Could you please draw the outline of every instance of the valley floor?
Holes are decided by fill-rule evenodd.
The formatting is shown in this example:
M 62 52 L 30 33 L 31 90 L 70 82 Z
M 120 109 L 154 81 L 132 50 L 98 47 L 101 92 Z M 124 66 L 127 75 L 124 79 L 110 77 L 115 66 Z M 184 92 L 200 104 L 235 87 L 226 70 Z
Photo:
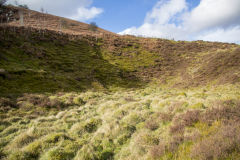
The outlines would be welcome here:
M 0 159 L 16 160 L 28 160 L 32 159 L 49 160 L 65 160 L 72 159 L 76 160 L 95 159 L 129 159 L 133 160 L 146 159 L 174 159 L 178 160 L 193 159 L 237 159 L 240 155 L 240 85 L 235 85 L 213 86 L 189 89 L 175 89 L 152 84 L 143 89 L 138 89 L 124 90 L 115 92 L 103 91 L 99 92 L 89 91 L 82 93 L 34 94 L 26 94 L 17 98 L 0 98 Z
M 129 36 L 121 36 L 99 29 L 98 36 L 88 30 L 86 25 L 65 19 L 66 25 L 64 31 L 79 31 L 77 35 L 67 32 L 61 32 L 53 26 L 51 22 L 60 23 L 57 17 L 30 11 L 34 17 L 29 16 L 27 27 L 6 24 L 0 25 L 0 160 L 138 160 L 210 160 L 225 159 L 232 160 L 239 159 L 240 153 L 240 46 L 236 44 L 198 41 L 191 42 Z M 50 18 L 46 28 L 35 27 L 31 22 L 36 15 L 44 15 Z M 14 13 L 18 13 L 16 8 L 12 8 Z M 5 8 L 6 14 L 10 8 Z M 29 15 L 27 9 L 25 13 Z

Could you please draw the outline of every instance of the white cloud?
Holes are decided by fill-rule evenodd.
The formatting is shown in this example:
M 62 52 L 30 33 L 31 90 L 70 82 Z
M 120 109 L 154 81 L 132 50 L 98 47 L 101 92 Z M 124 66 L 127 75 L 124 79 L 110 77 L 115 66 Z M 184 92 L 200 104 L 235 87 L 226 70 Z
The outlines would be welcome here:
M 79 9 L 78 7 L 77 14 L 72 16 L 73 17 L 69 17 L 69 18 L 77 20 L 86 20 L 91 19 L 95 17 L 103 12 L 103 9 L 94 7 L 92 7 L 88 9 L 89 8 L 80 7 Z
M 208 32 L 197 36 L 197 39 L 208 41 L 217 41 L 228 42 L 232 42 L 240 44 L 240 26 L 238 26 L 228 29 L 224 29 L 220 28 L 212 31 L 208 31 Z
M 132 27 L 121 32 L 118 34 L 127 34 L 140 35 L 144 35 L 154 37 L 170 38 L 181 39 L 182 36 L 184 36 L 184 29 L 180 26 L 175 25 L 177 24 L 171 23 L 171 21 L 175 21 L 179 14 L 183 13 L 187 8 L 187 3 L 183 0 L 175 0 L 167 1 L 161 0 L 154 6 L 151 12 L 147 13 L 147 15 L 145 19 L 144 24 L 137 28 L 138 27 Z
M 145 19 L 145 23 L 152 23 L 150 22 L 157 24 L 165 24 L 169 22 L 173 17 L 176 14 L 182 11 L 187 8 L 187 6 L 185 0 L 172 0 L 170 1 L 161 1 L 157 2 L 157 3 L 154 7 L 151 12 L 147 13 L 147 15 Z
M 18 0 L 17 2 L 20 4 L 27 4 L 30 8 L 31 9 L 39 11 L 43 7 L 45 11 L 52 14 L 64 17 L 71 18 L 76 19 L 74 20 L 84 21 L 95 18 L 103 12 L 103 9 L 92 6 L 93 0 L 60 0 L 56 1 L 50 0 Z M 9 0 L 9 3 L 14 4 L 15 2 L 15 0 Z
M 198 40 L 198 39 L 214 41 L 235 42 L 240 42 L 240 0 L 201 0 L 199 5 L 194 8 L 189 8 L 186 0 L 160 0 L 153 8 L 151 12 L 147 13 L 146 17 L 143 24 L 139 27 L 132 27 L 125 30 L 118 34 L 126 34 L 141 35 L 165 38 L 173 38 L 177 40 Z
M 233 25 L 240 24 L 240 0 L 202 0 L 200 4 L 189 13 L 186 14 L 184 19 L 185 23 L 184 25 L 190 29 L 194 31 L 197 31 L 210 28 L 213 27 L 221 27 L 225 28 L 230 26 Z

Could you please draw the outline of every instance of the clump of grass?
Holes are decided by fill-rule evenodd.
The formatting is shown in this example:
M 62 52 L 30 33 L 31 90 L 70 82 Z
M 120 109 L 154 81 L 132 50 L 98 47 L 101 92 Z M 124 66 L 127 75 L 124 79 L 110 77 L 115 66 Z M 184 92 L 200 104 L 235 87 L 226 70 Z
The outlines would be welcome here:
M 202 103 L 197 103 L 195 104 L 190 106 L 190 108 L 195 109 L 206 109 L 206 106 Z
M 78 160 L 83 159 L 98 159 L 102 160 L 107 159 L 113 159 L 114 155 L 114 148 L 112 140 L 102 139 L 94 138 L 94 141 L 90 144 L 84 145 L 78 152 L 75 158 L 76 159 Z
M 145 127 L 151 130 L 155 130 L 159 127 L 159 123 L 155 120 L 154 119 L 150 119 L 145 122 Z
M 142 119 L 141 115 L 138 114 L 133 112 L 134 113 L 131 113 L 125 117 L 124 117 L 123 121 L 128 124 L 131 125 L 135 126 L 139 123 L 143 121 L 143 117 Z
M 32 142 L 33 142 L 33 141 L 35 138 L 33 135 L 25 132 L 19 135 L 15 138 L 14 138 L 9 147 L 9 149 L 19 148 L 28 144 Z
M 84 126 L 84 128 L 87 132 L 91 133 L 96 131 L 99 125 L 101 125 L 102 121 L 101 119 L 97 119 L 93 118 L 94 119 L 90 119 Z
M 178 93 L 179 96 L 182 96 L 187 97 L 187 94 L 184 92 Z
M 38 141 L 33 142 L 26 146 L 21 150 L 17 150 L 12 152 L 9 156 L 8 158 L 12 160 L 16 159 L 25 160 L 38 159 L 40 154 L 42 151 L 42 145 L 41 141 L 37 140 Z
M 228 100 L 226 101 L 217 101 L 212 108 L 208 109 L 201 117 L 201 119 L 202 121 L 210 123 L 215 120 L 227 120 L 232 119 L 239 120 L 240 112 L 239 107 L 240 109 L 240 102 L 235 100 Z
M 28 160 L 33 159 L 35 158 L 31 156 L 33 155 L 31 155 L 26 152 L 19 151 L 15 152 L 8 157 L 9 160 L 17 160 L 15 159 L 20 160 Z
M 174 115 L 170 113 L 160 112 L 156 114 L 158 115 L 158 117 L 161 122 L 166 122 L 164 123 L 172 121 L 173 116 Z
M 150 152 L 150 155 L 152 159 L 158 159 L 166 153 L 166 145 L 163 143 L 161 143 L 152 147 L 151 148 L 149 152 Z
M 180 144 L 184 142 L 184 136 L 182 135 L 177 135 L 172 137 L 171 138 L 171 139 L 168 145 L 168 151 L 171 152 L 175 152 Z
M 78 105 L 82 105 L 86 103 L 87 102 L 83 101 L 84 100 L 80 97 L 75 97 L 73 100 L 74 103 Z
M 174 117 L 172 126 L 170 128 L 170 133 L 174 134 L 175 133 L 182 133 L 184 132 L 184 128 L 187 126 L 191 126 L 195 123 L 199 121 L 200 111 L 201 110 L 190 110 L 186 112 L 178 115 Z
M 100 124 L 101 126 L 102 120 L 97 118 L 92 118 L 85 122 L 75 123 L 71 128 L 71 133 L 73 133 L 80 136 L 81 135 L 87 133 L 92 133 L 96 131 L 98 128 Z
M 42 144 L 41 140 L 37 140 L 35 141 L 34 141 L 23 148 L 23 151 L 29 154 L 29 156 L 30 154 L 32 158 L 36 158 L 37 159 L 40 155 L 40 154 L 43 150 Z
M 68 139 L 70 138 L 63 133 L 50 133 L 52 134 L 48 134 L 44 139 L 44 142 L 47 143 L 52 144 L 50 143 L 54 144 L 58 142 L 62 139 Z
M 0 96 L 0 111 L 7 111 L 13 108 L 17 108 L 17 107 L 16 103 L 12 100 L 8 98 L 1 98 Z
M 18 131 L 19 129 L 19 128 L 15 126 L 11 126 L 9 127 L 2 131 L 4 132 L 0 133 L 5 136 L 9 135 Z
M 68 152 L 63 149 L 65 148 L 55 147 L 57 148 L 53 148 L 46 152 L 40 159 L 41 160 L 68 160 L 73 158 L 74 157 L 74 153 Z
M 28 102 L 34 106 L 50 108 L 60 108 L 60 109 L 65 107 L 67 105 L 57 99 L 51 99 L 47 96 L 43 95 L 25 94 L 25 96 L 18 99 L 18 102 Z
M 3 159 L 6 155 L 3 150 L 4 149 L 0 149 L 0 159 Z
M 210 136 L 195 144 L 194 145 L 191 152 L 191 156 L 194 158 L 205 159 L 226 159 L 232 156 L 230 155 L 232 154 L 240 151 L 240 143 L 239 145 L 240 139 L 240 134 L 239 136 L 240 131 L 240 127 L 238 123 L 239 122 L 230 122 L 232 123 L 223 126 L 218 130 L 216 134 L 210 135 Z

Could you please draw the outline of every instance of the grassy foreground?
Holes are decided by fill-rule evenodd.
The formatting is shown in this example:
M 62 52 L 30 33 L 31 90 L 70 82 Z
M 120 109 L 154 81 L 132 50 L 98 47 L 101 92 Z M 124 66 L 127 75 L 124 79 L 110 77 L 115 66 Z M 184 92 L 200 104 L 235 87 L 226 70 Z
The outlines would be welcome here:
M 178 160 L 193 159 L 237 159 L 240 155 L 240 89 L 240 85 L 229 85 L 188 89 L 175 89 L 155 84 L 151 84 L 144 89 L 132 89 L 113 92 L 105 91 L 99 92 L 89 91 L 82 93 L 71 92 L 73 93 L 41 94 L 26 94 L 16 99 L 6 98 L 0 98 L 0 159 L 17 160 L 30 160 L 34 159 L 47 160 L 65 160 L 72 159 L 76 160 L 99 159 L 103 160 L 110 159 L 174 159 Z
M 106 160 L 116 159 L 133 160 L 173 159 L 178 160 L 198 159 L 203 160 L 227 159 L 231 160 L 240 158 L 240 50 L 239 45 L 231 44 L 203 42 L 180 42 L 158 39 L 144 39 L 136 37 L 109 37 L 105 38 L 88 36 L 84 37 L 65 34 L 52 31 L 40 30 L 32 28 L 1 26 L 0 31 L 0 159 L 7 160 Z

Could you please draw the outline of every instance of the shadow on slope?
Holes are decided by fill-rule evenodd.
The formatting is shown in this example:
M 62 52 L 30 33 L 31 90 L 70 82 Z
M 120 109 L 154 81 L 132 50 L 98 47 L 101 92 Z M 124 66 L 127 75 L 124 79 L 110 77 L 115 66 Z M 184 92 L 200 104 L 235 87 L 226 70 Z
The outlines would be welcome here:
M 111 86 L 122 87 L 135 87 L 139 86 L 140 82 L 136 77 L 131 75 L 128 71 L 119 68 L 103 59 L 98 44 L 98 38 L 93 41 L 94 37 L 87 37 L 75 40 L 69 40 L 69 35 L 65 34 L 60 34 L 56 32 L 50 31 L 27 28 L 1 27 L 0 32 L 0 94 L 21 93 L 35 93 L 48 92 L 71 91 L 80 91 L 91 88 L 103 89 Z

